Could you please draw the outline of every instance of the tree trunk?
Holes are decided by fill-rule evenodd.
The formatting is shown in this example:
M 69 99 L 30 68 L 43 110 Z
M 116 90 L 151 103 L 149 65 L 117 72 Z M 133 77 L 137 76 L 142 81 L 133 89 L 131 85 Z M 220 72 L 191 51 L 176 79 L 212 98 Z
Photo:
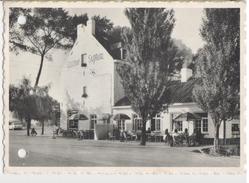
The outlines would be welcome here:
M 214 145 L 214 151 L 217 152 L 218 152 L 219 148 L 219 128 L 220 126 L 221 125 L 217 124 L 215 126 L 215 130 Z
M 140 145 L 144 145 L 145 147 L 146 143 L 146 121 L 143 120 L 142 130 L 141 139 Z
M 42 126 L 42 130 L 41 135 L 44 135 L 44 120 L 41 121 Z
M 226 142 L 226 120 L 223 120 L 223 143 L 225 146 Z
M 43 67 L 44 57 L 46 55 L 41 55 L 41 58 L 39 70 L 37 75 L 35 84 L 34 88 L 36 88 L 38 85 L 41 73 Z
M 30 136 L 30 132 L 31 120 L 32 119 L 28 118 L 26 119 L 27 127 L 27 136 Z

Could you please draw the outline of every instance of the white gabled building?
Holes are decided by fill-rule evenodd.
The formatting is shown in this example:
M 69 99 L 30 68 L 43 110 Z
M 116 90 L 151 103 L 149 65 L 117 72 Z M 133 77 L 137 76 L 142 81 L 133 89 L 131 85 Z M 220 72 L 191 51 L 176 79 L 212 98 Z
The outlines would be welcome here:
M 61 74 L 60 88 L 61 94 L 61 121 L 60 126 L 65 129 L 72 128 L 86 130 L 95 129 L 95 138 L 98 139 L 101 133 L 103 137 L 111 130 L 113 125 L 121 129 L 129 131 L 136 131 L 141 129 L 141 120 L 132 109 L 128 100 L 125 96 L 122 86 L 120 82 L 120 78 L 116 70 L 115 64 L 119 62 L 113 58 L 97 40 L 94 36 L 95 30 L 95 25 L 93 20 L 89 20 L 86 26 L 82 25 L 78 25 L 77 30 L 77 39 L 64 64 Z M 148 121 L 146 128 L 163 134 L 166 129 L 172 131 L 177 128 L 181 133 L 187 128 L 190 134 L 196 129 L 200 130 L 208 138 L 214 138 L 214 126 L 210 117 L 206 112 L 202 111 L 192 99 L 192 90 L 198 79 L 192 77 L 192 71 L 184 67 L 181 71 L 181 80 L 175 81 L 175 85 L 172 89 L 175 95 L 173 99 L 173 104 L 169 106 L 168 110 L 161 113 L 154 117 L 153 121 Z M 239 137 L 239 120 L 235 120 L 227 123 L 226 128 L 226 138 Z M 184 115 L 193 115 L 197 118 L 194 120 L 184 120 Z M 223 123 L 220 128 L 220 137 L 223 138 Z M 96 127 L 99 125 L 97 132 L 96 136 Z
M 82 25 L 78 25 L 77 30 L 77 39 L 67 58 L 61 73 L 61 122 L 60 126 L 65 129 L 67 128 L 88 129 L 94 129 L 94 124 L 99 123 L 109 123 L 109 117 L 112 112 L 112 107 L 114 103 L 113 98 L 114 93 L 113 92 L 113 81 L 114 61 L 112 57 L 96 39 L 94 35 L 95 26 L 92 20 L 88 22 L 87 26 Z M 77 122 L 68 124 L 68 120 L 80 118 L 81 122 Z M 68 117 L 70 113 L 75 113 L 75 112 L 81 115 L 72 115 Z

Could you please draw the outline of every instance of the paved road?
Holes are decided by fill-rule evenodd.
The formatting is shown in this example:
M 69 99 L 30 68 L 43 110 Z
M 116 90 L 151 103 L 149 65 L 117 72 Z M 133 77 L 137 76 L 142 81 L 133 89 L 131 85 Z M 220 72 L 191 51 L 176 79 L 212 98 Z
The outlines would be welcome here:
M 87 140 L 79 140 L 60 137 L 53 139 L 49 136 L 43 136 L 29 137 L 25 136 L 25 131 L 10 131 L 10 166 L 87 166 L 141 166 L 146 167 L 150 166 L 159 167 L 226 167 L 232 167 L 239 166 L 239 157 L 212 157 L 199 153 L 193 152 L 193 150 L 197 148 L 189 147 L 169 147 L 162 143 L 149 143 L 145 146 L 140 146 L 138 142 L 101 141 Z M 28 153 L 27 157 L 23 159 L 18 158 L 17 152 L 20 148 L 24 148 Z

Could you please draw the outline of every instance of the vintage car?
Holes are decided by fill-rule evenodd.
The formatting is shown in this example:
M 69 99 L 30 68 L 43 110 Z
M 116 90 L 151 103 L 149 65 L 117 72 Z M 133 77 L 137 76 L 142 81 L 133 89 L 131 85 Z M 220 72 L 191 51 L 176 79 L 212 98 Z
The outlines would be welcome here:
M 9 124 L 9 129 L 12 130 L 20 130 L 24 129 L 24 127 L 22 123 L 23 122 L 21 122 L 17 120 L 13 121 L 10 121 Z

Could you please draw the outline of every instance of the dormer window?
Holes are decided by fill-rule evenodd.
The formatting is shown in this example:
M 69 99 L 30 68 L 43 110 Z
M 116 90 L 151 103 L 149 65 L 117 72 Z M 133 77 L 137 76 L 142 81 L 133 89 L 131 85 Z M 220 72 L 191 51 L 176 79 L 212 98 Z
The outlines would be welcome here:
M 86 67 L 87 66 L 86 61 L 86 54 L 81 54 L 81 67 Z

